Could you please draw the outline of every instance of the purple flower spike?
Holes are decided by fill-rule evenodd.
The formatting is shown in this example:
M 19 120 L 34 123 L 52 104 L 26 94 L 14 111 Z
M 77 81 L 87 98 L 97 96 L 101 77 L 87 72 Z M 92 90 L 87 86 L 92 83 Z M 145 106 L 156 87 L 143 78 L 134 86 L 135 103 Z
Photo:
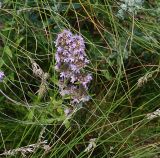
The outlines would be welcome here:
M 4 72 L 0 71 L 0 82 L 2 82 L 4 78 L 5 74 L 4 76 Z
M 57 38 L 55 42 L 55 45 L 57 49 L 55 56 L 56 63 L 55 68 L 55 69 L 58 73 L 59 71 L 60 79 L 59 83 L 60 93 L 62 96 L 69 95 L 71 99 L 71 103 L 75 104 L 88 101 L 90 98 L 87 94 L 88 85 L 92 79 L 92 78 L 91 74 L 87 74 L 84 69 L 90 61 L 86 58 L 87 56 L 85 52 L 85 46 L 84 39 L 79 35 L 74 35 L 68 30 L 64 30 L 62 33 L 58 34 Z

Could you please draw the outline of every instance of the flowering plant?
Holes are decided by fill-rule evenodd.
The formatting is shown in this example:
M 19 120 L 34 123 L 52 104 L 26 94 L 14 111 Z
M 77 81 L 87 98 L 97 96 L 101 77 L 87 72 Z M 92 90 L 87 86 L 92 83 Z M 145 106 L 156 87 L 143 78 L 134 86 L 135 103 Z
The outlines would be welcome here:
M 66 96 L 66 95 L 70 96 L 71 102 L 73 104 L 88 101 L 90 97 L 87 94 L 88 84 L 92 79 L 92 78 L 91 74 L 87 73 L 84 69 L 87 65 L 89 62 L 86 55 L 85 50 L 85 46 L 84 41 L 82 37 L 78 35 L 73 35 L 70 31 L 66 30 L 59 34 L 55 42 L 55 45 L 57 49 L 55 56 L 56 63 L 55 67 L 56 71 L 58 71 L 60 75 L 59 82 L 60 93 L 62 96 Z
M 3 79 L 5 75 L 4 76 L 4 72 L 0 71 L 0 81 L 1 83 Z

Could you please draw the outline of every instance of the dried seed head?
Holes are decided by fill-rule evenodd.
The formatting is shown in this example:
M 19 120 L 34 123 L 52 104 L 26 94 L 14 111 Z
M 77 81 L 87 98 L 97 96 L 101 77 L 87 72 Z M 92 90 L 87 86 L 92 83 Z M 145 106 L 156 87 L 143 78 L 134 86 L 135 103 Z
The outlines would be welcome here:
M 33 74 L 37 77 L 41 78 L 42 79 L 44 75 L 44 73 L 40 66 L 32 59 L 30 59 L 32 64 L 32 68 Z
M 39 100 L 40 99 L 44 97 L 47 92 L 48 88 L 47 78 L 48 80 L 49 78 L 49 74 L 48 73 L 44 73 L 44 72 L 41 68 L 34 60 L 30 58 L 30 60 L 32 64 L 32 69 L 33 73 L 35 76 L 40 78 L 41 79 L 41 83 L 38 92 L 37 90 L 38 96 Z
M 160 109 L 157 109 L 157 110 L 151 113 L 147 114 L 147 119 L 150 120 L 154 119 L 155 118 L 160 117 Z
M 137 87 L 138 85 L 138 87 L 142 87 L 144 84 L 148 82 L 148 78 L 149 80 L 152 76 L 152 73 L 148 73 L 138 79 Z

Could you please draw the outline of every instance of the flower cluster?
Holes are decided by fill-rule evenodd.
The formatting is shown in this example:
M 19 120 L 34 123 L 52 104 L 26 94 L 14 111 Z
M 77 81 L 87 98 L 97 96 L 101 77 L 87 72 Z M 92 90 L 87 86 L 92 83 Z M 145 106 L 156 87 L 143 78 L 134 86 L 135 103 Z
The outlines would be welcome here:
M 117 14 L 118 17 L 124 19 L 125 13 L 125 12 L 129 11 L 128 12 L 133 14 L 137 14 L 137 11 L 142 7 L 144 0 L 121 0 L 122 2 L 120 5 L 120 9 Z
M 87 65 L 89 62 L 85 53 L 85 46 L 84 41 L 82 37 L 78 35 L 73 35 L 70 31 L 66 30 L 65 29 L 62 33 L 58 34 L 58 36 L 55 43 L 56 45 L 57 50 L 55 55 L 56 63 L 55 69 L 60 73 L 60 78 L 59 82 L 60 94 L 63 96 L 69 95 L 72 101 L 72 103 L 77 103 L 84 102 L 89 100 L 89 96 L 87 95 L 88 83 L 92 80 L 92 76 L 84 71 L 84 69 Z
M 157 109 L 157 110 L 151 113 L 147 114 L 147 119 L 151 120 L 155 118 L 160 117 L 160 109 Z
M 1 83 L 3 79 L 5 75 L 4 76 L 4 72 L 0 71 L 0 81 Z

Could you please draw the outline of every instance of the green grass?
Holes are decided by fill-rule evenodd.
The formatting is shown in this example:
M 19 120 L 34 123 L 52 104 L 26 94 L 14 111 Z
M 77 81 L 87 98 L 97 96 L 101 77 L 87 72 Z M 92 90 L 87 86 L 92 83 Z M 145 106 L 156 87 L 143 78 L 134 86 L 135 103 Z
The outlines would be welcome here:
M 159 14 L 160 0 L 145 1 L 142 8 L 134 15 L 128 12 L 123 19 L 119 19 L 116 15 L 119 9 L 118 1 L 108 0 L 65 1 L 35 0 L 4 0 L 0 9 L 0 70 L 4 71 L 6 77 L 0 85 L 0 125 L 0 154 L 10 150 L 17 149 L 37 143 L 41 132 L 44 127 L 43 140 L 47 140 L 50 147 L 48 151 L 38 147 L 34 152 L 26 153 L 27 157 L 37 158 L 41 157 L 76 158 L 90 157 L 101 158 L 152 158 L 160 155 L 159 149 L 160 137 L 159 117 L 152 120 L 146 120 L 146 114 L 153 112 L 160 107 L 160 81 L 159 77 L 160 55 L 160 33 Z M 60 97 L 57 85 L 58 74 L 54 68 L 55 63 L 54 56 L 56 51 L 54 42 L 57 36 L 64 28 L 68 29 L 74 33 L 80 33 L 83 37 L 86 43 L 86 53 L 91 62 L 87 68 L 88 72 L 92 73 L 93 79 L 89 87 L 89 93 L 92 97 L 90 101 L 84 104 L 83 107 L 75 111 L 68 121 L 63 112 L 64 107 L 69 105 Z M 37 91 L 41 88 L 41 80 L 33 75 L 30 58 L 34 59 L 44 72 L 49 73 L 50 77 L 47 81 L 47 92 L 44 92 L 40 99 Z M 88 153 L 84 152 L 92 138 L 96 138 L 96 147 L 91 149 Z M 137 86 L 138 80 L 147 74 L 151 74 L 140 88 Z M 24 157 L 19 153 L 12 156 L 7 155 L 6 157 Z

